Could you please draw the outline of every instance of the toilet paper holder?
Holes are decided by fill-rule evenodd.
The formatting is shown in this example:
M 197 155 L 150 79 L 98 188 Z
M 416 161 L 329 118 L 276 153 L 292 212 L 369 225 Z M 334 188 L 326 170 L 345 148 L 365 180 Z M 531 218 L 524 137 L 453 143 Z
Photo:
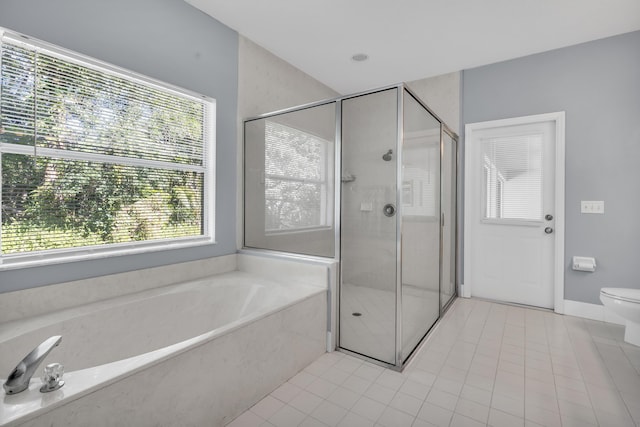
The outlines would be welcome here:
M 596 267 L 596 263 L 595 258 L 591 257 L 574 256 L 572 262 L 572 269 L 577 271 L 594 272 Z

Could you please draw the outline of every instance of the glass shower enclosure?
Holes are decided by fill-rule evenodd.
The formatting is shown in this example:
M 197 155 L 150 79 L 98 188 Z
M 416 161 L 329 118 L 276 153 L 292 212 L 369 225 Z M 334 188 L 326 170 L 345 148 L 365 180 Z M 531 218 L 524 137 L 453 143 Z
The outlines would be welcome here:
M 401 369 L 456 295 L 457 137 L 427 106 L 404 85 L 398 85 L 278 112 L 245 121 L 244 209 L 245 215 L 245 247 L 332 258 L 340 263 L 340 282 L 338 296 L 338 348 L 367 358 L 385 366 Z

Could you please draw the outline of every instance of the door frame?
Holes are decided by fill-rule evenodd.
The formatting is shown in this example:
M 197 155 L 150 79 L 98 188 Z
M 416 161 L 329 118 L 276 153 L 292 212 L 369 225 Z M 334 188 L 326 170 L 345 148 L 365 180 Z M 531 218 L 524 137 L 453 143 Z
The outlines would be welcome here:
M 543 122 L 553 122 L 555 126 L 555 235 L 553 276 L 554 280 L 554 312 L 564 314 L 564 264 L 565 222 L 565 111 L 557 112 L 466 124 L 465 128 L 464 167 L 464 241 L 464 282 L 461 286 L 462 290 L 461 295 L 467 298 L 472 297 L 473 280 L 471 274 L 471 249 L 472 245 L 470 244 L 474 213 L 468 208 L 473 205 L 472 200 L 473 194 L 468 190 L 472 188 L 472 177 L 470 172 L 471 156 L 470 144 L 475 144 L 479 142 L 477 135 L 479 131 L 497 127 L 521 125 Z

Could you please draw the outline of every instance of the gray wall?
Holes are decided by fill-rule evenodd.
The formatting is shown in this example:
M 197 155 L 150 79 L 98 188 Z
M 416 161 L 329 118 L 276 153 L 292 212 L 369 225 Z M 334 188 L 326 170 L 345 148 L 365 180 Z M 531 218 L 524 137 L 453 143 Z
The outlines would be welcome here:
M 15 290 L 180 262 L 235 253 L 236 189 L 236 129 L 238 70 L 238 34 L 181 0 L 1 0 L 0 5 L 0 26 L 26 34 L 209 96 L 217 99 L 216 244 L 201 247 L 144 254 L 5 271 L 0 271 L 0 293 Z
M 636 267 L 640 264 L 640 217 L 636 208 L 640 210 L 640 78 L 640 31 L 464 71 L 463 76 L 463 123 L 468 123 L 558 111 L 566 111 L 566 172 L 565 299 L 598 304 L 599 288 L 606 286 L 640 288 Z M 596 273 L 576 272 L 570 269 L 570 260 L 573 255 L 594 256 L 597 261 Z M 580 200 L 605 200 L 605 215 L 590 215 L 580 213 Z

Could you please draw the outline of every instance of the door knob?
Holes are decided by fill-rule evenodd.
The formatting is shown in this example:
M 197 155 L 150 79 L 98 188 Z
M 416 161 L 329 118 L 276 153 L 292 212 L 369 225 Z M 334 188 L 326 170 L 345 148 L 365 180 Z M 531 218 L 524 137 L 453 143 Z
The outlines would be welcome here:
M 545 233 L 548 234 L 554 233 L 553 232 L 553 228 L 549 227 L 546 227 L 544 230 Z
M 545 214 L 545 218 L 548 222 L 549 221 L 553 220 L 553 216 L 551 214 L 547 214 L 546 216 Z
M 396 211 L 396 209 L 394 205 L 392 204 L 386 204 L 383 208 L 383 212 L 385 216 L 390 217 L 394 216 Z

